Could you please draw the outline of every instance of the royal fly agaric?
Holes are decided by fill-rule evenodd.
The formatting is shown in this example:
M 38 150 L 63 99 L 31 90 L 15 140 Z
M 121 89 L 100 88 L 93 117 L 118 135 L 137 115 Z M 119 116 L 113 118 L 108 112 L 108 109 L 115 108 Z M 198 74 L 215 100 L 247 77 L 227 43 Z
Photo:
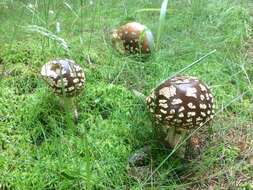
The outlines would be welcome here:
M 85 80 L 85 76 L 83 71 L 81 67 L 72 60 L 68 59 L 58 59 L 50 61 L 42 66 L 41 71 L 41 75 L 42 77 L 53 91 L 55 94 L 59 96 L 63 104 L 68 106 L 66 107 L 70 107 L 75 123 L 77 123 L 78 118 L 78 114 L 76 106 L 74 102 L 74 97 L 78 95 L 82 90 L 84 86 Z
M 130 22 L 114 30 L 112 36 L 112 42 L 115 47 L 120 51 L 123 53 L 140 53 L 145 54 L 150 53 L 154 45 L 154 41 L 152 33 L 147 27 L 139 23 L 135 22 Z
M 80 93 L 84 86 L 85 78 L 84 72 L 83 72 L 82 68 L 78 65 L 72 60 L 68 59 L 57 59 L 55 60 L 49 61 L 49 62 L 42 66 L 41 73 L 41 74 L 43 78 L 52 89 L 54 93 L 55 93 L 60 96 L 72 97 Z
M 172 78 L 165 81 L 152 91 L 150 95 L 146 98 L 146 102 L 149 110 L 153 115 L 156 121 L 161 124 L 161 125 L 167 133 L 165 141 L 172 147 L 176 146 L 179 142 L 180 138 L 182 141 L 182 136 L 186 134 L 191 130 L 203 125 L 207 122 L 213 117 L 214 113 L 213 96 L 208 87 L 202 82 L 195 77 L 183 76 L 177 76 Z

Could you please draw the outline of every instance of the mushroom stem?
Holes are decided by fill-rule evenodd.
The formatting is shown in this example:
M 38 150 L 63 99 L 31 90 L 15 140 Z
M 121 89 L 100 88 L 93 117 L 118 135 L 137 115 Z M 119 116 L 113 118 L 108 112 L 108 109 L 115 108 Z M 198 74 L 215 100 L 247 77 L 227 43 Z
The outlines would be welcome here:
M 175 133 L 176 130 L 174 126 L 169 126 L 171 127 L 168 127 L 166 131 L 167 135 L 165 139 L 166 143 L 168 143 L 168 144 L 172 149 L 175 145 L 174 141 Z
M 184 158 L 185 156 L 186 147 L 186 143 L 185 143 L 179 147 L 177 146 L 180 145 L 185 138 L 187 134 L 187 130 L 183 129 L 180 129 L 180 131 L 176 130 L 175 129 L 174 143 L 174 147 L 178 147 L 177 150 L 177 154 L 180 158 Z
M 173 126 L 167 128 L 167 135 L 165 139 L 165 140 L 169 145 L 172 148 L 177 148 L 176 153 L 180 158 L 184 158 L 185 154 L 185 145 L 183 145 L 179 147 L 178 146 L 183 140 L 186 136 L 187 132 L 187 130 L 181 130 L 183 129 L 178 130 Z
M 72 115 L 74 123 L 77 124 L 78 123 L 78 119 L 79 117 L 77 107 L 75 101 L 76 100 L 72 97 L 71 99 L 70 97 L 70 108 Z
M 68 114 L 69 110 L 70 111 L 72 116 L 71 116 L 75 124 L 77 124 L 78 120 L 78 113 L 74 98 L 75 97 L 64 97 L 60 99 L 61 101 L 61 103 Z

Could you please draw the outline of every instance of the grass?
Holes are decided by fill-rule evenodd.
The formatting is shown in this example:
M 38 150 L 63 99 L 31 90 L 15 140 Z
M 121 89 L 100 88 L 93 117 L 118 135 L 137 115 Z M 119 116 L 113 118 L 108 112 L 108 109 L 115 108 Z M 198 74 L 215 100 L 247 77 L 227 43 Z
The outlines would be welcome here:
M 79 1 L 47 0 L 13 1 L 6 0 L 0 2 L 0 44 L 0 69 L 1 73 L 0 94 L 0 189 L 170 189 L 251 189 L 253 184 L 252 177 L 252 166 L 248 161 L 253 151 L 252 138 L 253 100 L 251 83 L 253 71 L 253 66 L 249 63 L 252 59 L 247 57 L 246 43 L 252 34 L 252 23 L 250 19 L 250 3 L 246 0 L 219 0 L 169 1 L 167 13 L 163 23 L 159 23 L 159 10 L 163 1 L 151 0 L 135 0 Z M 146 95 L 163 80 L 185 68 L 214 49 L 217 51 L 183 72 L 184 74 L 197 76 L 212 88 L 218 113 L 208 130 L 208 142 L 201 158 L 185 164 L 175 156 L 165 160 L 171 151 L 166 149 L 158 142 L 152 127 L 152 122 L 143 101 L 133 94 L 131 90 L 136 90 Z M 67 57 L 75 60 L 85 71 L 87 80 L 85 90 L 78 96 L 80 120 L 77 126 L 69 125 L 67 114 L 60 105 L 60 100 L 51 93 L 39 75 L 41 66 L 48 61 L 58 57 Z M 149 57 L 143 58 L 136 56 L 122 56 L 112 48 L 109 36 L 111 30 L 123 23 L 134 20 L 143 23 L 151 29 L 155 36 L 159 35 L 159 46 Z M 157 171 L 152 177 L 149 172 L 144 178 L 132 178 L 129 174 L 128 158 L 131 153 L 147 144 L 152 146 L 150 168 Z

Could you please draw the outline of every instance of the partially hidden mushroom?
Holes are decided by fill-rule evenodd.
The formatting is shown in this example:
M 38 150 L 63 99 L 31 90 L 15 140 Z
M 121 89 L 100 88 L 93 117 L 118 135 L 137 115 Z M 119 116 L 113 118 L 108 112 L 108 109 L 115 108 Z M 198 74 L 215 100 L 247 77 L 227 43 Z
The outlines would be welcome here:
M 157 87 L 153 89 L 151 93 L 146 99 L 147 107 L 154 117 L 156 122 L 160 124 L 162 130 L 165 134 L 164 142 L 170 147 L 174 148 L 193 130 L 205 124 L 214 117 L 214 111 L 213 96 L 208 87 L 202 82 L 198 79 L 194 77 L 186 76 L 177 76 L 170 79 L 166 80 Z M 184 158 L 186 145 L 184 145 L 178 148 L 177 153 L 180 157 Z
M 55 94 L 61 98 L 70 108 L 73 113 L 73 117 L 75 122 L 77 122 L 78 118 L 78 114 L 74 99 L 82 90 L 84 86 L 85 80 L 85 76 L 82 68 L 72 60 L 68 59 L 55 59 L 57 60 L 52 60 L 43 65 L 41 69 L 41 75 L 42 77 L 46 82 Z
M 112 34 L 112 42 L 114 47 L 122 53 L 129 53 L 134 54 L 136 53 L 147 54 L 151 52 L 154 45 L 154 42 L 153 35 L 150 29 L 149 30 L 146 26 L 136 22 L 130 22 L 114 30 Z

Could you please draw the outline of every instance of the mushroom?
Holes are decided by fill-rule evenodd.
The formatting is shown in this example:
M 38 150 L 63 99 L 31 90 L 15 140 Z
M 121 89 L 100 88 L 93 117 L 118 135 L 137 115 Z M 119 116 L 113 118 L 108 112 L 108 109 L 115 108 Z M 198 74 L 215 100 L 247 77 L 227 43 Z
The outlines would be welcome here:
M 78 114 L 74 101 L 74 97 L 78 95 L 84 87 L 85 77 L 84 73 L 81 67 L 74 62 L 73 60 L 67 59 L 55 59 L 57 60 L 52 60 L 42 66 L 41 71 L 41 75 L 42 77 L 53 91 L 53 92 L 61 98 L 64 102 L 68 102 L 67 106 L 70 106 L 73 112 L 73 117 L 75 122 L 77 122 L 78 118 Z
M 154 43 L 154 41 L 152 33 L 146 26 L 136 22 L 130 22 L 114 30 L 112 36 L 112 40 L 113 46 L 117 49 L 122 53 L 140 53 L 145 54 L 150 53 L 153 47 Z
M 173 147 L 177 146 L 184 137 L 192 130 L 198 127 L 203 125 L 211 119 L 213 118 L 214 112 L 213 96 L 212 95 L 209 88 L 202 82 L 195 77 L 187 76 L 177 76 L 170 79 L 166 80 L 156 88 L 152 90 L 151 94 L 146 98 L 147 107 L 154 117 L 156 122 L 160 124 L 163 132 L 165 132 L 165 142 L 168 146 Z M 181 157 L 185 157 L 185 146 L 181 146 L 177 151 L 178 155 Z

